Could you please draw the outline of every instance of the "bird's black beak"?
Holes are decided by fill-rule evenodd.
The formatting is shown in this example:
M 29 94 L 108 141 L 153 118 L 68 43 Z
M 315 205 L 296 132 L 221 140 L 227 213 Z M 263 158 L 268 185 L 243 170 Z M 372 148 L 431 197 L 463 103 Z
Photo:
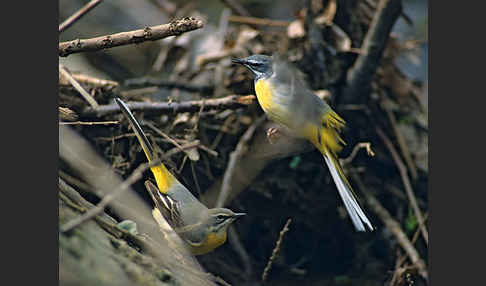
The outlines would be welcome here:
M 233 219 L 237 219 L 238 218 L 246 215 L 246 213 L 236 213 L 233 215 Z
M 247 61 L 244 59 L 233 58 L 231 59 L 232 63 L 243 64 L 243 65 L 247 64 Z

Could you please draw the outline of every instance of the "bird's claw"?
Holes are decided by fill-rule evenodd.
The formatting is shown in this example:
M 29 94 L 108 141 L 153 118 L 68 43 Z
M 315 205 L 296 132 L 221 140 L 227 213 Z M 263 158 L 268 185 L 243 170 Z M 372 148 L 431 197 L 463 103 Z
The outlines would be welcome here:
M 270 143 L 270 144 L 274 144 L 276 140 L 280 136 L 279 134 L 280 132 L 278 128 L 272 127 L 268 129 L 266 133 L 268 139 Z

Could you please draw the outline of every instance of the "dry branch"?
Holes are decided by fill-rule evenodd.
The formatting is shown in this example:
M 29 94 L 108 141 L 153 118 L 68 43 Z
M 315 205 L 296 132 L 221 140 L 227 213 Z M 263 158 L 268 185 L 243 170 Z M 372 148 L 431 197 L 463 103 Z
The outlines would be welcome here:
M 91 107 L 95 109 L 99 106 L 95 99 L 75 80 L 63 65 L 59 64 L 59 71 L 61 75 L 69 81 L 69 82 L 83 97 L 91 106 Z
M 252 137 L 256 129 L 266 118 L 264 115 L 255 121 L 246 131 L 241 138 L 236 147 L 234 151 L 230 153 L 229 158 L 229 162 L 223 177 L 223 180 L 220 194 L 216 203 L 216 207 L 222 207 L 224 204 L 231 188 L 231 182 L 235 168 L 235 166 L 239 159 L 244 153 L 249 141 Z
M 210 85 L 200 85 L 184 83 L 180 82 L 166 81 L 158 79 L 151 78 L 145 77 L 137 78 L 125 80 L 124 85 L 131 87 L 146 87 L 155 86 L 170 89 L 174 88 L 184 90 L 190 92 L 197 92 L 207 94 L 211 94 L 214 90 L 214 86 Z
M 97 215 L 103 212 L 106 206 L 111 202 L 118 196 L 120 196 L 123 192 L 128 191 L 130 186 L 141 178 L 142 178 L 143 172 L 152 167 L 156 165 L 160 164 L 160 160 L 155 160 L 148 164 L 142 164 L 131 174 L 129 178 L 125 181 L 116 189 L 109 193 L 101 200 L 99 204 L 94 207 L 90 209 L 84 214 L 68 222 L 60 228 L 60 232 L 67 232 L 92 218 Z
M 127 105 L 133 111 L 156 112 L 198 112 L 203 104 L 204 106 L 204 110 L 236 108 L 251 104 L 255 99 L 254 95 L 244 96 L 231 95 L 221 98 L 209 99 L 192 101 L 172 102 L 128 102 Z M 86 108 L 83 113 L 84 116 L 102 116 L 113 113 L 118 112 L 120 108 L 115 104 L 111 104 L 107 105 L 100 105 L 97 109 L 91 108 Z
M 401 13 L 402 7 L 401 0 L 380 0 L 377 9 L 364 40 L 360 50 L 363 52 L 357 59 L 352 68 L 348 71 L 347 78 L 347 87 L 344 94 L 345 102 L 351 102 L 353 98 L 369 89 L 371 80 L 379 64 L 381 59 L 392 28 Z
M 110 121 L 92 122 L 88 122 L 77 121 L 73 122 L 59 122 L 59 125 L 106 125 L 117 124 L 120 122 L 116 121 Z
M 265 282 L 269 272 L 278 252 L 280 249 L 284 234 L 289 231 L 289 226 L 291 222 L 291 219 L 289 218 L 283 228 L 280 232 L 279 237 L 276 243 L 275 247 L 272 252 L 272 254 L 263 272 L 262 277 L 262 282 Z
M 241 16 L 237 16 L 231 15 L 233 16 L 229 16 L 228 20 L 232 22 L 247 24 L 261 25 L 266 26 L 282 27 L 286 27 L 291 23 L 288 21 L 277 20 L 262 18 L 251 17 Z
M 391 142 L 382 130 L 378 126 L 376 129 L 377 133 L 391 153 L 392 157 L 398 168 L 405 188 L 406 193 L 419 224 L 425 242 L 428 246 L 428 232 L 426 228 L 424 223 L 424 219 L 421 211 L 419 207 L 413 190 L 411 186 L 410 180 L 407 174 L 407 169 Z
M 82 84 L 86 84 L 98 88 L 112 89 L 120 85 L 119 84 L 119 83 L 115 81 L 97 78 L 85 74 L 73 73 L 70 75 L 78 82 Z M 62 85 L 68 85 L 69 83 L 65 77 L 59 76 L 59 84 Z
M 381 204 L 365 187 L 358 174 L 354 172 L 351 172 L 351 176 L 358 187 L 365 196 L 367 203 L 371 210 L 373 210 L 386 226 L 393 234 L 400 245 L 405 251 L 409 257 L 411 261 L 418 269 L 419 274 L 425 279 L 428 280 L 428 273 L 427 268 L 424 262 L 415 248 L 412 243 L 402 229 L 399 224 Z
M 193 18 L 187 17 L 182 19 L 172 21 L 171 23 L 165 24 L 127 32 L 125 32 L 88 39 L 78 39 L 66 42 L 59 43 L 59 56 L 64 57 L 74 53 L 93 51 L 97 51 L 118 46 L 139 43 L 147 41 L 153 41 L 165 38 L 170 36 L 174 36 L 203 27 L 203 21 Z
M 68 108 L 59 106 L 58 109 L 59 113 L 59 119 L 63 120 L 72 121 L 76 120 L 78 119 L 78 115 L 75 112 Z
M 222 0 L 222 2 L 228 6 L 232 11 L 234 13 L 238 15 L 249 17 L 250 15 L 250 13 L 240 4 L 236 1 L 232 0 Z

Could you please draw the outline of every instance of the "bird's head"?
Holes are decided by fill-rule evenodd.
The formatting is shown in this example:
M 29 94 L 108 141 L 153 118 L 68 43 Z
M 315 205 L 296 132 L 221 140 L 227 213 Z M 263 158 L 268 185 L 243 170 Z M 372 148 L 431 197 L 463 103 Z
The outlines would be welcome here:
M 256 54 L 258 55 L 252 55 L 248 57 L 239 59 L 234 57 L 232 60 L 233 63 L 241 64 L 245 66 L 253 72 L 256 80 L 262 77 L 266 78 L 272 75 L 272 59 L 270 56 L 262 55 Z
M 213 233 L 214 232 L 226 231 L 227 227 L 233 222 L 240 217 L 241 217 L 247 214 L 245 213 L 235 213 L 232 211 L 228 209 L 224 208 L 212 208 L 214 209 L 209 209 L 209 214 L 208 212 L 209 218 L 209 227 Z

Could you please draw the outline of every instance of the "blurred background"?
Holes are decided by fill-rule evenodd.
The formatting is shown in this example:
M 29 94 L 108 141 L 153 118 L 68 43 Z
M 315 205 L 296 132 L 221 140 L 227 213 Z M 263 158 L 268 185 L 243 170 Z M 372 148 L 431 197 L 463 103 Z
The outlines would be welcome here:
M 213 252 L 196 258 L 204 269 L 232 285 L 261 285 L 262 275 L 285 223 L 290 218 L 289 230 L 282 238 L 282 244 L 266 279 L 266 285 L 428 285 L 423 273 L 378 209 L 382 207 L 410 241 L 420 259 L 428 264 L 428 244 L 410 199 L 410 191 L 428 224 L 428 65 L 427 22 L 428 0 L 403 0 L 401 13 L 393 27 L 379 65 L 371 80 L 370 90 L 346 96 L 346 77 L 356 60 L 363 52 L 360 48 L 379 5 L 380 0 L 307 0 L 303 1 L 233 0 L 178 1 L 174 0 L 105 0 L 58 36 L 60 42 L 94 37 L 168 23 L 172 20 L 190 16 L 204 21 L 204 28 L 161 40 L 60 57 L 58 61 L 72 72 L 117 82 L 116 88 L 85 86 L 100 105 L 111 104 L 114 96 L 129 102 L 184 101 L 254 94 L 253 77 L 245 68 L 231 64 L 231 57 L 243 57 L 253 54 L 280 54 L 303 72 L 311 89 L 329 103 L 347 122 L 343 137 L 347 144 L 341 154 L 345 171 L 377 229 L 371 233 L 356 233 L 345 210 L 328 170 L 318 152 L 301 141 L 285 137 L 271 145 L 264 134 L 273 123 L 266 121 L 258 127 L 238 162 L 225 207 L 249 214 L 235 223 L 225 244 Z M 209 207 L 216 203 L 230 156 L 245 132 L 264 114 L 258 104 L 254 102 L 247 107 L 197 112 L 134 112 L 138 119 L 149 122 L 181 144 L 198 141 L 207 149 L 195 148 L 169 156 L 166 163 L 179 180 Z M 73 124 L 73 129 L 83 136 L 100 156 L 122 177 L 128 177 L 145 159 L 136 139 L 119 113 L 98 116 L 84 112 L 87 105 L 69 84 L 63 84 L 60 77 L 59 106 L 70 110 L 75 121 L 117 120 L 123 124 L 86 126 Z M 90 269 L 75 266 L 90 258 L 67 259 L 68 253 L 60 246 L 60 269 L 80 274 L 76 285 L 85 285 L 82 272 Z M 59 4 L 59 24 L 84 6 L 89 1 L 61 0 Z M 173 143 L 159 136 L 155 130 L 144 127 L 150 139 L 164 153 L 174 148 Z M 74 185 L 82 179 L 61 162 L 59 176 Z M 134 191 L 150 206 L 152 202 L 141 180 L 133 185 Z M 79 190 L 84 199 L 96 204 L 101 199 L 91 192 Z M 355 146 L 369 142 L 375 157 Z M 108 208 L 107 213 L 119 221 L 127 218 Z M 126 275 L 126 279 L 135 285 L 150 285 Z M 69 284 L 66 276 L 60 275 L 61 286 Z M 150 172 L 144 172 L 144 179 L 152 176 Z M 141 79 L 152 80 L 139 85 Z

